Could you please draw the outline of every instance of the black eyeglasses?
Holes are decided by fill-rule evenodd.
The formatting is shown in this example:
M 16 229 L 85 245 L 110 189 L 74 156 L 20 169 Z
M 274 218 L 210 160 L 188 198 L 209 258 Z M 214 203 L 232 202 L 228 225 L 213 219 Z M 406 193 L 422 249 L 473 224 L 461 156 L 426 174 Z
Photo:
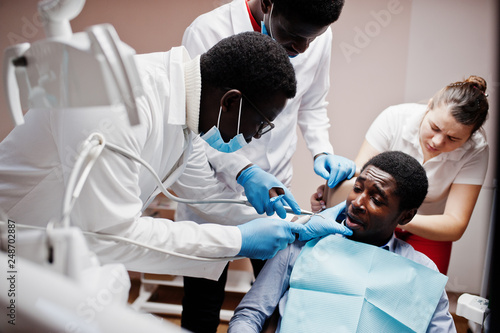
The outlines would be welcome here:
M 255 136 L 257 138 L 258 138 L 272 130 L 275 126 L 263 113 L 264 112 L 260 111 L 242 92 L 242 95 L 246 100 L 254 109 L 264 120 L 266 122 L 261 122 L 261 123 Z

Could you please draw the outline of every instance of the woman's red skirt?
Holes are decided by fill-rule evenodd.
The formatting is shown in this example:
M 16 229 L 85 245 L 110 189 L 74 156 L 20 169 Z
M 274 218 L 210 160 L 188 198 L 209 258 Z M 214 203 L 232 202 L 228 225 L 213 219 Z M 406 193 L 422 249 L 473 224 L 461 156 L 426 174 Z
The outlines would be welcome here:
M 401 229 L 397 228 L 395 233 L 396 237 L 410 244 L 416 250 L 424 254 L 430 258 L 437 266 L 440 272 L 446 275 L 447 273 L 450 260 L 452 245 L 452 241 L 436 241 L 430 240 L 423 238 Z

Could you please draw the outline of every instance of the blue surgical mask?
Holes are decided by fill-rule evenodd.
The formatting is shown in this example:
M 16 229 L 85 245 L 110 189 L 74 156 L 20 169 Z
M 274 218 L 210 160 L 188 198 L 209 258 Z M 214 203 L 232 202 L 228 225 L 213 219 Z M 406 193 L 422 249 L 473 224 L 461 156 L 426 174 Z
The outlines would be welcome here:
M 234 137 L 228 142 L 224 142 L 219 130 L 219 126 L 222 108 L 220 108 L 218 119 L 217 126 L 213 126 L 210 130 L 201 136 L 211 147 L 221 152 L 227 153 L 231 153 L 236 151 L 244 147 L 247 143 L 242 133 L 239 133 L 240 122 L 242 102 L 242 99 L 240 99 L 240 103 L 238 121 L 238 134 Z
M 261 21 L 261 33 L 270 37 L 274 39 L 269 33 L 265 25 L 264 21 Z

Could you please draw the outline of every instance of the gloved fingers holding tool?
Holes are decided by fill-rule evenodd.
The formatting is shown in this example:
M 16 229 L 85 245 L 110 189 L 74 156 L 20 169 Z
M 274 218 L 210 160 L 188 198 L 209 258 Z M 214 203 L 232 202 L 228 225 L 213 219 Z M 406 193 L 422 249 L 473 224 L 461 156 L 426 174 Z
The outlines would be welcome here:
M 354 162 L 344 157 L 338 155 L 334 155 L 326 153 L 316 155 L 314 162 L 314 171 L 320 176 L 328 181 L 327 183 L 330 188 L 334 187 L 342 181 L 353 177 L 356 171 L 356 166 Z
M 256 210 L 258 214 L 263 214 L 265 211 L 268 216 L 272 215 L 276 212 L 280 218 L 286 218 L 285 204 L 289 206 L 295 214 L 300 214 L 301 211 L 299 206 L 292 194 L 275 176 L 266 172 L 256 165 L 250 165 L 241 171 L 237 178 L 237 182 L 244 187 L 245 193 L 248 200 Z
M 315 215 L 302 217 L 294 223 L 298 224 L 303 223 L 305 228 L 299 233 L 299 241 L 308 241 L 312 239 L 325 236 L 331 234 L 341 234 L 347 236 L 352 235 L 353 231 L 336 221 L 339 216 L 344 213 L 346 206 L 346 202 L 344 201 L 333 207 L 326 209 Z
M 275 211 L 279 217 L 284 219 L 286 216 L 286 211 L 285 206 L 290 206 L 295 214 L 300 214 L 301 210 L 298 204 L 290 191 L 283 184 L 282 187 L 274 187 L 269 190 L 270 202 L 266 209 L 267 216 L 273 215 Z

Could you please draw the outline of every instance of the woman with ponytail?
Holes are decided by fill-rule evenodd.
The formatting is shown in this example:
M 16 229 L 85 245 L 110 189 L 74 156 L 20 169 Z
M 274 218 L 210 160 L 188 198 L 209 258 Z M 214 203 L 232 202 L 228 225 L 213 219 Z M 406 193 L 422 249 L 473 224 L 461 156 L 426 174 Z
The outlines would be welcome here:
M 383 111 L 371 125 L 355 161 L 358 168 L 362 167 L 370 158 L 384 151 L 397 150 L 402 151 L 416 158 L 423 166 L 429 179 L 429 192 L 423 204 L 411 222 L 397 229 L 396 236 L 411 244 L 416 250 L 425 254 L 434 261 L 443 275 L 447 273 L 451 252 L 452 242 L 459 240 L 467 227 L 483 183 L 488 165 L 488 144 L 482 127 L 488 115 L 488 103 L 486 91 L 486 80 L 477 76 L 471 76 L 465 80 L 449 84 L 434 95 L 427 104 L 404 104 L 392 106 Z M 333 190 L 326 188 L 322 185 L 311 198 L 314 210 L 318 210 L 321 206 L 335 204 L 328 201 L 328 196 L 333 197 Z M 347 184 L 342 185 L 352 187 L 353 179 Z

